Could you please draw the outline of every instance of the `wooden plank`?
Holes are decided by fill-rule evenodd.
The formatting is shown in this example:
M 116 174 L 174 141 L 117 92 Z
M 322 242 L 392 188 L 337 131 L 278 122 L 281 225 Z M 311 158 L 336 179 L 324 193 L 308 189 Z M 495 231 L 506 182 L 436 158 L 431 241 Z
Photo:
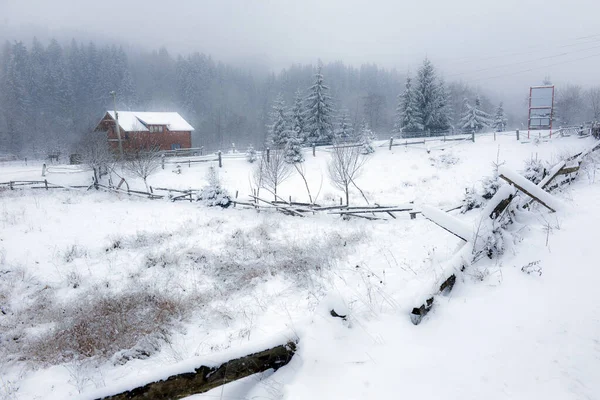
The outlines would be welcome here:
M 529 192 L 525 189 L 519 185 L 513 182 L 513 181 L 502 174 L 498 176 L 514 186 L 519 190 L 521 191 L 547 208 L 553 212 L 557 211 L 551 207 L 540 199 Z

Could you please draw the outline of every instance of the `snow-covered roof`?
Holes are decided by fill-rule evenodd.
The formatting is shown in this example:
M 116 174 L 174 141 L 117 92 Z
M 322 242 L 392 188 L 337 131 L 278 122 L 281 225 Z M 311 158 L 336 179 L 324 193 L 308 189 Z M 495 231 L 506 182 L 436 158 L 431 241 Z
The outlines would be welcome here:
M 148 125 L 165 125 L 169 131 L 193 131 L 194 129 L 187 121 L 176 112 L 146 112 L 124 111 L 118 111 L 119 125 L 124 131 L 134 132 L 149 131 Z M 114 111 L 106 111 L 114 120 L 115 118 Z

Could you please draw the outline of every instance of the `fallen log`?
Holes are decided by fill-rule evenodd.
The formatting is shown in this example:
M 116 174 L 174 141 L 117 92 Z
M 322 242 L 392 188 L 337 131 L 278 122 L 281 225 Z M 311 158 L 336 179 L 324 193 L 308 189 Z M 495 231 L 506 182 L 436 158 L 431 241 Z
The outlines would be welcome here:
M 228 361 L 217 366 L 201 366 L 190 372 L 170 376 L 166 379 L 153 382 L 144 385 L 118 394 L 100 397 L 96 397 L 97 400 L 164 399 L 181 399 L 196 394 L 203 393 L 222 385 L 258 373 L 272 369 L 276 370 L 289 363 L 296 351 L 296 342 L 290 342 L 286 344 L 277 346 L 273 348 Z

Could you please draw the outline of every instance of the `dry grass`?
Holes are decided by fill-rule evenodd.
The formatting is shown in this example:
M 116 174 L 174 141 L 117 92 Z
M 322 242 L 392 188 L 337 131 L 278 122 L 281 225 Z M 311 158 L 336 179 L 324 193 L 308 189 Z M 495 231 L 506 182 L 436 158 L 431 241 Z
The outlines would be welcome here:
M 157 338 L 167 338 L 175 323 L 183 318 L 186 310 L 183 303 L 160 294 L 154 294 L 140 291 L 111 295 L 96 293 L 88 293 L 82 301 L 62 307 L 53 306 L 48 314 L 55 316 L 53 326 L 44 333 L 25 338 L 20 356 L 21 360 L 25 360 L 41 365 L 56 364 L 84 358 L 108 359 L 121 350 L 134 348 L 141 342 Z

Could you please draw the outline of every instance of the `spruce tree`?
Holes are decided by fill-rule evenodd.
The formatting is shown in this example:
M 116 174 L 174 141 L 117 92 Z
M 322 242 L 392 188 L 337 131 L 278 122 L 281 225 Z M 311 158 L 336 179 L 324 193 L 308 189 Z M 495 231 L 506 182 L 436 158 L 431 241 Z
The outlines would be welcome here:
M 452 111 L 451 109 L 450 94 L 446 87 L 445 82 L 441 78 L 437 85 L 434 112 L 432 119 L 433 123 L 432 130 L 439 131 L 445 131 L 451 128 L 451 115 Z
M 416 87 L 416 97 L 417 111 L 421 118 L 423 129 L 431 131 L 436 129 L 436 113 L 439 106 L 438 101 L 439 93 L 435 70 L 432 63 L 426 58 L 418 71 Z
M 507 122 L 503 107 L 503 103 L 501 102 L 500 102 L 496 110 L 495 117 L 494 115 L 493 127 L 496 132 L 503 132 L 506 126 Z
M 340 114 L 335 132 L 335 139 L 338 140 L 345 141 L 349 139 L 353 136 L 353 130 L 351 125 L 349 121 L 348 113 L 344 110 Z
M 361 154 L 365 155 L 370 154 L 375 152 L 375 149 L 373 143 L 375 139 L 375 135 L 369 127 L 368 123 L 363 122 L 362 127 L 360 132 Z
M 463 116 L 460 121 L 461 127 L 465 132 L 471 133 L 475 133 L 480 132 L 486 127 L 491 125 L 490 117 L 487 113 L 480 109 L 481 105 L 479 97 L 476 98 L 475 106 L 470 105 L 469 101 L 465 97 L 464 104 L 464 112 Z
M 271 120 L 269 127 L 268 144 L 275 149 L 284 149 L 288 139 L 287 137 L 289 133 L 285 103 L 282 94 L 279 94 L 274 102 L 272 107 Z
M 333 139 L 333 128 L 332 119 L 333 109 L 331 105 L 331 98 L 327 93 L 329 89 L 324 83 L 321 71 L 321 67 L 319 67 L 316 75 L 314 84 L 309 89 L 309 93 L 305 101 L 306 106 L 305 117 L 305 129 L 307 133 L 306 139 L 310 143 L 319 142 L 326 142 L 331 143 Z
M 416 94 L 412 85 L 412 78 L 407 77 L 405 86 L 405 90 L 402 94 L 398 96 L 399 100 L 396 112 L 396 120 L 394 128 L 394 133 L 407 132 L 417 132 L 423 130 L 423 126 L 422 121 L 417 109 L 418 105 L 416 99 Z
M 285 151 L 284 160 L 289 164 L 294 164 L 303 162 L 304 158 L 302 152 L 302 139 L 298 136 L 296 132 L 292 130 L 287 130 L 287 139 L 284 150 Z
M 291 111 L 291 128 L 296 134 L 299 139 L 304 142 L 306 134 L 305 130 L 304 111 L 304 105 L 302 93 L 300 89 L 298 89 L 295 94 L 294 104 Z

